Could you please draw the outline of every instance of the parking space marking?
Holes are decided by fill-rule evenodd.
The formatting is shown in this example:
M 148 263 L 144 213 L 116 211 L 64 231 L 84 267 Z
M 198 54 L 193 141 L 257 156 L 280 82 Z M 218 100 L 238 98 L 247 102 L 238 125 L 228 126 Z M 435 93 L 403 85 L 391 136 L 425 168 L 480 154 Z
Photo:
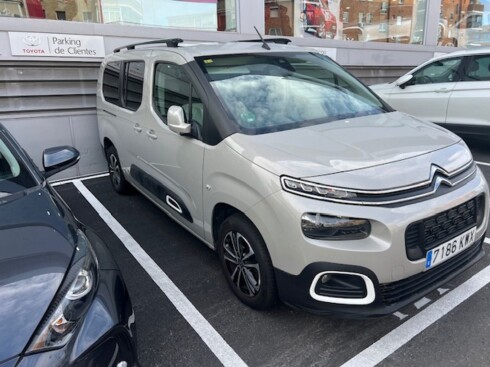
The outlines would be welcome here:
M 490 163 L 478 161 L 474 161 L 479 165 L 490 166 Z
M 490 245 L 490 238 L 485 238 L 484 243 L 485 241 L 485 243 Z
M 488 266 L 468 280 L 414 316 L 345 363 L 340 367 L 373 367 L 395 352 L 428 327 L 437 321 L 490 282 L 490 266 Z M 489 243 L 490 239 L 486 238 L 484 242 Z
M 124 228 L 86 187 L 81 180 L 75 180 L 71 181 L 79 191 L 92 206 L 103 220 L 120 240 L 132 255 L 160 288 L 175 307 L 225 367 L 246 367 L 246 364 L 223 338 L 202 315 L 163 271 Z
M 52 187 L 63 185 L 69 183 L 73 183 L 76 181 L 80 181 L 110 176 L 108 172 L 105 173 L 102 173 L 83 177 L 79 177 L 74 179 L 66 179 L 51 181 L 50 184 Z

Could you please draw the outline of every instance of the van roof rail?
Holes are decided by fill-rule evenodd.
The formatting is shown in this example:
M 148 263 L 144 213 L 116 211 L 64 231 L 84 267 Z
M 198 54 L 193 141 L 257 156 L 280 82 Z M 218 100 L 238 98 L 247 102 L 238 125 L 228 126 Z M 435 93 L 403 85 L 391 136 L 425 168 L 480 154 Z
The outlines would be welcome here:
M 131 50 L 135 49 L 136 46 L 150 45 L 153 44 L 166 44 L 168 48 L 169 47 L 178 47 L 179 43 L 185 42 L 182 39 L 178 38 L 175 38 L 171 39 L 166 39 L 154 40 L 143 42 L 128 45 L 119 47 L 113 50 L 114 54 L 115 53 L 119 52 L 124 49 Z
M 286 45 L 291 42 L 291 40 L 287 38 L 266 38 L 263 40 L 267 43 L 271 43 L 282 44 Z M 238 40 L 238 42 L 264 42 L 260 39 L 253 39 L 251 40 Z

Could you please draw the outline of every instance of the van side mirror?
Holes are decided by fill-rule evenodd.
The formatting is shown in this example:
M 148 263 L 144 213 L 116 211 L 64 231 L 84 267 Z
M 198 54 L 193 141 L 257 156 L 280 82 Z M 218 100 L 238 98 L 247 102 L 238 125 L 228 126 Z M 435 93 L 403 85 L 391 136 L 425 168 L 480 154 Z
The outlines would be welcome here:
M 184 116 L 184 110 L 179 106 L 172 106 L 168 109 L 167 116 L 167 123 L 170 130 L 178 134 L 189 134 L 191 131 L 191 124 L 187 123 Z
M 80 154 L 78 150 L 70 146 L 61 146 L 49 148 L 43 151 L 43 157 L 44 177 L 47 178 L 74 165 L 78 162 L 80 158 Z
M 402 76 L 397 80 L 395 81 L 395 85 L 396 85 L 402 89 L 404 89 L 407 85 L 413 78 L 413 75 L 411 74 L 407 74 Z

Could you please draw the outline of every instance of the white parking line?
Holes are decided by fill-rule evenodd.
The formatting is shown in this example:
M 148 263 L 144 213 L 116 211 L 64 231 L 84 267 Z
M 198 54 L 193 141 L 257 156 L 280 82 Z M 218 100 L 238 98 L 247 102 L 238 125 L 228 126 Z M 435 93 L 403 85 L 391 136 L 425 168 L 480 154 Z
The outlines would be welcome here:
M 54 186 L 52 187 L 63 185 L 69 183 L 73 183 L 76 181 L 81 181 L 98 178 L 110 176 L 108 172 L 104 173 L 92 175 L 91 175 L 83 177 L 79 177 L 74 179 L 67 179 L 57 180 L 50 182 L 51 186 Z
M 211 325 L 177 287 L 163 271 L 122 226 L 85 186 L 79 179 L 71 181 L 109 227 L 116 235 L 132 255 L 160 288 L 175 307 L 197 333 L 225 367 L 247 367 L 245 363 L 236 353 L 232 348 Z M 197 360 L 195 365 L 199 364 Z
M 345 363 L 340 367 L 374 367 L 400 348 L 421 332 L 441 318 L 490 282 L 490 266 L 488 266 L 468 280 L 414 316 Z M 490 239 L 486 238 L 485 243 L 490 244 Z
M 490 166 L 490 163 L 485 162 L 475 161 L 478 165 Z

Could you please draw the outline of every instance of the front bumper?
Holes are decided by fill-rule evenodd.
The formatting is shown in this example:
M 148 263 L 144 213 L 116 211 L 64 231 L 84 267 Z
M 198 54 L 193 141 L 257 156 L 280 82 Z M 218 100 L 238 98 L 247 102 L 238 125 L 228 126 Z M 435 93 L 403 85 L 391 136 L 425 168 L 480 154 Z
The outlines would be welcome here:
M 61 367 L 82 367 L 86 366 L 115 367 L 125 365 L 129 367 L 137 366 L 136 339 L 136 330 L 134 322 L 134 313 L 129 295 L 121 273 L 107 247 L 94 232 L 85 228 L 84 232 L 89 239 L 96 254 L 99 266 L 99 280 L 95 295 L 90 307 L 68 343 L 63 348 L 22 356 L 16 367 L 40 366 Z
M 363 267 L 319 262 L 308 265 L 299 275 L 292 275 L 280 270 L 276 269 L 275 274 L 279 295 L 282 301 L 292 307 L 317 314 L 334 314 L 338 316 L 349 318 L 368 318 L 388 315 L 405 306 L 416 301 L 426 294 L 438 288 L 470 267 L 484 256 L 483 244 L 484 236 L 462 253 L 433 269 L 396 282 L 380 284 L 375 274 L 368 269 Z M 354 305 L 338 304 L 318 301 L 311 297 L 310 288 L 317 274 L 330 271 L 337 272 L 345 272 L 367 276 L 374 286 L 375 299 L 372 303 L 365 305 Z
M 279 191 L 262 201 L 246 213 L 257 226 L 267 245 L 275 269 L 280 298 L 286 303 L 315 313 L 334 313 L 352 317 L 379 316 L 389 314 L 438 287 L 483 257 L 482 244 L 488 221 L 488 185 L 478 169 L 476 175 L 469 181 L 449 192 L 423 200 L 394 207 L 352 205 L 324 202 Z M 477 242 L 453 258 L 427 271 L 425 267 L 425 253 L 411 261 L 408 257 L 408 249 L 406 245 L 406 234 L 411 225 L 461 206 L 484 194 L 484 215 L 475 232 Z M 304 213 L 317 213 L 332 216 L 367 219 L 371 222 L 371 233 L 367 238 L 359 240 L 320 240 L 308 238 L 302 233 L 300 219 Z M 370 294 L 358 296 L 356 301 L 340 300 L 333 302 L 326 297 L 322 299 L 311 292 L 312 282 L 328 272 L 337 272 L 349 276 L 353 274 L 363 279 Z

